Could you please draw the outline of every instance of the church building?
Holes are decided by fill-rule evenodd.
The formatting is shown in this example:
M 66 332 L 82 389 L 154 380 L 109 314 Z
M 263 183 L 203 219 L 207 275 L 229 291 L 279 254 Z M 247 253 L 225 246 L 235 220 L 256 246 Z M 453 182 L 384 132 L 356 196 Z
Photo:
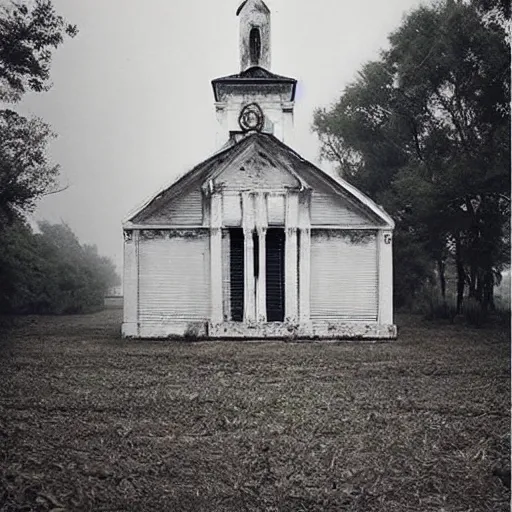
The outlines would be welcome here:
M 271 338 L 282 339 L 394 339 L 397 332 L 393 320 L 392 293 L 392 239 L 394 223 L 387 213 L 369 198 L 341 178 L 330 176 L 303 158 L 291 147 L 296 79 L 271 73 L 271 14 L 263 0 L 245 0 L 236 11 L 240 22 L 240 72 L 212 80 L 216 112 L 223 144 L 215 154 L 195 167 L 124 222 L 124 307 L 123 336 L 132 338 L 241 339 Z

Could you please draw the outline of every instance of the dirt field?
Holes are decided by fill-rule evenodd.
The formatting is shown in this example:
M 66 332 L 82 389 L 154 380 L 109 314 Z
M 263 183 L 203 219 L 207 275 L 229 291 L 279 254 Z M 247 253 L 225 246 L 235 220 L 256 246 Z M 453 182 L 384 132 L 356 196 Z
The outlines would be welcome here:
M 412 318 L 399 318 L 400 341 L 390 344 L 342 344 L 122 342 L 119 338 L 120 310 L 112 310 L 89 316 L 18 319 L 11 333 L 0 333 L 0 511 L 257 511 L 459 512 L 509 510 L 509 461 L 510 357 L 509 334 L 496 329 L 476 330 L 455 326 L 433 326 Z

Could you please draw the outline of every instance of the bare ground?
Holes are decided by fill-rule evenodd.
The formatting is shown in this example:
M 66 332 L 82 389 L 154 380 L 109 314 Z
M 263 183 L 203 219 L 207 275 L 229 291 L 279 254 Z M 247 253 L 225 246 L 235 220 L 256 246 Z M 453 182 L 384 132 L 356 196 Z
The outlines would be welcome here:
M 413 318 L 401 318 L 400 341 L 390 344 L 194 343 L 121 341 L 119 335 L 120 311 L 112 310 L 88 316 L 17 318 L 11 331 L 0 333 L 0 511 L 8 511 L 320 511 L 372 511 L 456 512 L 509 510 L 510 392 L 510 334 L 497 329 L 475 330 L 452 325 L 434 326 Z

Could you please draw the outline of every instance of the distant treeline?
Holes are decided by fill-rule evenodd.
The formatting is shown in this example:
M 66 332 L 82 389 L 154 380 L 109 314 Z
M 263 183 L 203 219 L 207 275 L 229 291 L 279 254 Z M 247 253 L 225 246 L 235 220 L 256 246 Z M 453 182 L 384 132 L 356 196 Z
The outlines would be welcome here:
M 99 255 L 96 246 L 82 245 L 69 227 L 64 224 L 53 225 L 46 222 L 39 223 L 40 233 L 34 233 L 30 227 L 20 219 L 9 225 L 0 229 L 0 313 L 19 314 L 65 314 L 90 312 L 102 308 L 104 297 L 108 289 L 119 284 L 120 279 L 116 272 L 114 263 L 108 258 Z

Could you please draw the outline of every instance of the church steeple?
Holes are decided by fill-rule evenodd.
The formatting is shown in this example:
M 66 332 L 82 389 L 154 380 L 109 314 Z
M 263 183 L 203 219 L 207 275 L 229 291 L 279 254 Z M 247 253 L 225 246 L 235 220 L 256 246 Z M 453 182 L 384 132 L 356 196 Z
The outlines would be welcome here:
M 237 14 L 240 18 L 240 66 L 242 72 L 253 66 L 257 66 L 269 70 L 271 62 L 271 54 L 270 35 L 271 31 L 270 20 L 270 11 L 266 4 L 261 0 L 245 0 L 237 10 Z
M 219 147 L 227 138 L 238 139 L 253 131 L 259 131 L 273 135 L 280 140 L 289 144 L 292 137 L 294 101 L 297 81 L 291 78 L 275 74 L 270 71 L 271 52 L 270 35 L 270 11 L 263 0 L 245 0 L 240 6 L 236 13 L 239 19 L 240 73 L 217 78 L 212 81 L 217 116 L 219 124 L 217 135 Z

